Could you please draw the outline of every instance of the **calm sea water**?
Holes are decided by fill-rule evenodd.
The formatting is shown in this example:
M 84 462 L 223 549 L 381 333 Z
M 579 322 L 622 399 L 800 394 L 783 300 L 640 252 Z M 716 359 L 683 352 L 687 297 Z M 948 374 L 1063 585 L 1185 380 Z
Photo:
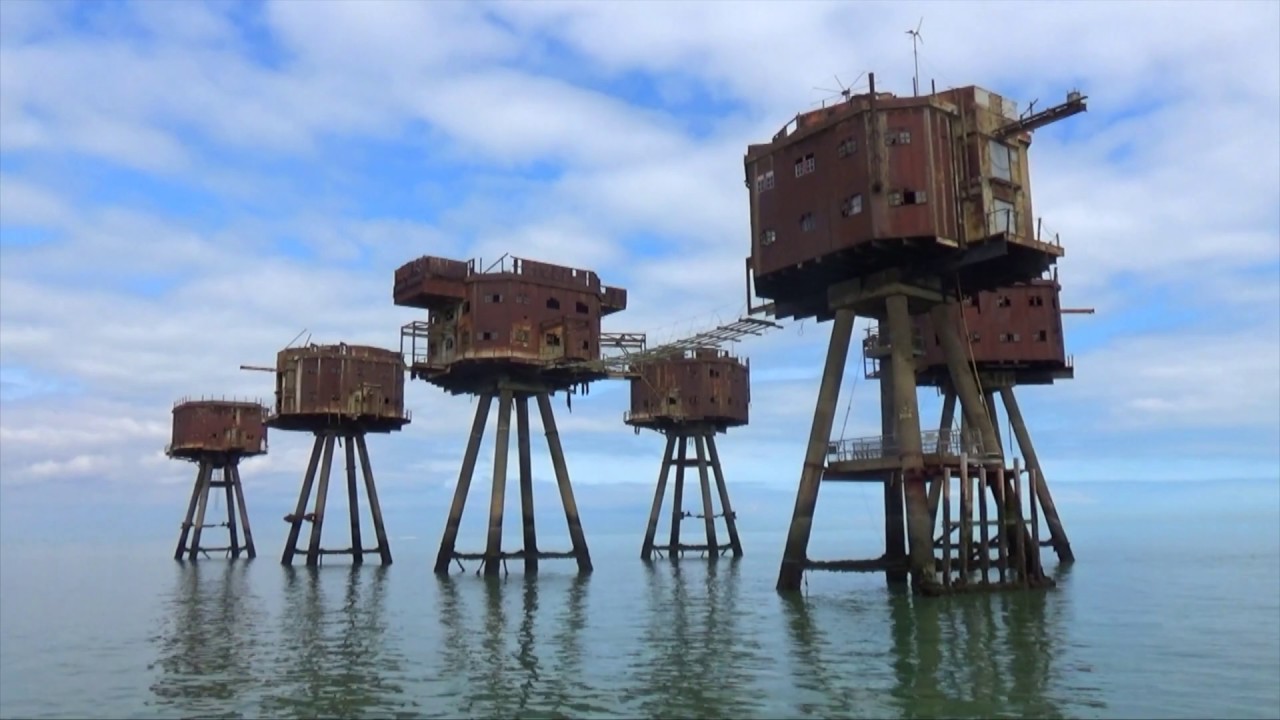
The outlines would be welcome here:
M 743 560 L 659 562 L 648 568 L 636 558 L 642 525 L 624 534 L 589 536 L 597 572 L 579 579 L 568 561 L 545 561 L 541 575 L 484 579 L 469 572 L 441 580 L 430 573 L 432 542 L 402 543 L 393 567 L 329 565 L 314 571 L 278 566 L 275 546 L 262 546 L 256 561 L 174 563 L 169 544 L 111 549 L 29 545 L 4 547 L 0 563 L 0 715 L 7 717 L 988 717 L 1280 717 L 1280 492 L 1275 483 L 1128 487 L 1103 503 L 1074 507 L 1068 518 L 1079 560 L 1073 568 L 1056 570 L 1059 586 L 1053 591 L 923 600 L 889 593 L 878 576 L 810 574 L 805 592 L 784 597 L 773 590 L 783 538 L 780 532 L 745 532 Z M 840 557 L 840 538 L 828 532 L 815 537 L 814 557 Z

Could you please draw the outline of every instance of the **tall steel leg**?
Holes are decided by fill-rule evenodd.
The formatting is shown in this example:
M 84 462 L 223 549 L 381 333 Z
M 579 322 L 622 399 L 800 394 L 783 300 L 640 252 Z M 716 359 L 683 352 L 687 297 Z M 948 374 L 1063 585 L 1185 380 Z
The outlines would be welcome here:
M 781 591 L 799 589 L 807 560 L 807 548 L 811 533 L 820 482 L 826 465 L 826 458 L 836 406 L 855 318 L 855 312 L 847 307 L 836 311 L 810 434 L 798 487 L 797 496 L 776 588 Z
M 736 525 L 736 520 L 731 505 L 713 433 L 706 436 L 707 447 L 720 498 L 721 506 L 725 519 L 731 547 L 734 557 L 741 557 L 743 552 Z
M 505 498 L 505 488 L 510 439 L 510 420 L 513 396 L 511 390 L 501 390 L 499 398 L 499 409 L 495 447 L 495 459 L 493 468 L 491 501 L 486 549 L 483 565 L 485 575 L 497 575 L 501 569 L 501 544 Z
M 590 573 L 593 569 L 571 484 L 548 393 L 540 393 L 537 397 L 541 417 L 556 475 L 574 552 L 580 573 Z
M 244 537 L 244 546 L 247 559 L 252 559 L 256 557 L 256 551 L 249 522 L 248 514 L 241 480 L 238 470 L 238 465 L 232 465 L 232 474 L 242 529 Z
M 319 565 L 321 553 L 320 544 L 327 497 L 328 487 L 332 465 L 332 459 L 336 438 L 336 434 L 326 433 L 325 442 L 319 481 L 317 489 L 309 544 L 307 553 L 306 564 L 313 567 Z
M 464 510 L 489 411 L 494 397 L 490 394 L 480 396 L 452 503 L 434 569 L 436 574 L 447 574 L 452 561 L 460 520 Z
M 1074 554 L 1050 491 L 1028 430 L 1016 400 L 1013 387 L 1006 387 L 1000 391 L 1019 447 L 1029 468 L 1035 471 L 1035 495 L 1038 500 L 1050 533 L 1050 540 L 1061 563 L 1074 563 Z
M 530 440 L 530 421 L 527 395 L 520 395 L 516 400 L 518 461 L 521 498 L 524 551 L 524 567 L 526 574 L 535 574 L 538 570 L 538 557 L 532 479 L 532 466 Z
M 297 545 L 307 505 L 318 469 L 326 436 L 321 433 L 317 433 L 315 439 L 311 456 L 303 481 L 295 511 L 292 516 L 290 529 L 282 556 L 282 565 L 291 565 L 293 557 L 297 551 Z
M 357 433 L 354 438 L 358 452 L 365 483 L 367 497 L 369 502 L 382 565 L 384 566 L 392 564 L 392 557 L 387 536 L 365 439 L 365 433 Z
M 187 541 L 194 522 L 194 518 L 208 464 L 208 460 L 201 460 L 198 466 L 197 475 L 191 495 L 188 508 L 181 528 L 179 541 L 174 556 L 174 560 L 181 560 L 187 549 Z
M 644 540 L 642 545 L 641 558 L 646 561 L 650 560 L 653 552 L 653 546 L 669 473 L 672 462 L 677 434 L 673 431 L 666 433 L 666 443 L 663 458 Z
M 344 438 L 344 444 L 350 524 L 351 528 L 352 556 L 353 565 L 359 565 L 363 563 L 363 548 L 361 535 L 357 486 L 355 454 L 355 433 L 348 433 Z

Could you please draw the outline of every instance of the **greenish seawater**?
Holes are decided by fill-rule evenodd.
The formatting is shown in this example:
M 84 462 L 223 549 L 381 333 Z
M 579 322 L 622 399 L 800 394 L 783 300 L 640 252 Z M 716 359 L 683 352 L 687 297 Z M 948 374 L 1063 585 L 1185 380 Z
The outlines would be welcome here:
M 1073 508 L 1067 516 L 1079 562 L 1055 572 L 1060 586 L 1050 591 L 923 600 L 889 593 L 878 576 L 809 574 L 805 592 L 784 597 L 773 590 L 783 538 L 781 531 L 744 532 L 745 559 L 713 563 L 691 558 L 645 566 L 636 557 L 643 525 L 589 535 L 597 572 L 579 579 L 565 561 L 544 562 L 542 574 L 526 579 L 513 562 L 510 576 L 490 581 L 468 572 L 440 580 L 430 572 L 434 537 L 399 545 L 394 566 L 282 568 L 275 547 L 262 540 L 257 561 L 175 563 L 168 543 L 87 550 L 78 546 L 6 545 L 0 558 L 0 715 L 7 717 L 963 717 L 1280 717 L 1280 492 L 1275 483 L 1088 486 L 1103 502 Z M 835 533 L 815 535 L 814 557 L 848 557 Z

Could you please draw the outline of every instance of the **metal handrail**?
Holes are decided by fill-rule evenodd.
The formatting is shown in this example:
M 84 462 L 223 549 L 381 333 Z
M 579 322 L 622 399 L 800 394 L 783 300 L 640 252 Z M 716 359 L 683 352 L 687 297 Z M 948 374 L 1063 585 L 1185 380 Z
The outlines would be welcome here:
M 860 460 L 876 460 L 895 456 L 901 451 L 896 437 L 891 435 L 840 439 L 829 443 L 827 455 L 829 462 L 842 462 Z M 983 454 L 981 440 L 977 433 L 970 433 L 967 439 L 963 437 L 961 430 L 930 430 L 921 432 L 921 447 L 923 452 L 927 454 L 961 455 L 966 454 L 972 457 L 979 457 Z

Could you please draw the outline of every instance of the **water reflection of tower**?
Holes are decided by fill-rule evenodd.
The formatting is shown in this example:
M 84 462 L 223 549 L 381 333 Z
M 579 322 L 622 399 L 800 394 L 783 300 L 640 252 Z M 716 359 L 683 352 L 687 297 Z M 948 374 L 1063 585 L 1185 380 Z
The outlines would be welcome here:
M 1063 710 L 1050 696 L 1052 671 L 1057 651 L 1056 633 L 1061 625 L 1045 611 L 1049 606 L 1043 593 L 1006 596 L 974 596 L 945 605 L 912 602 L 907 598 L 894 598 L 890 610 L 896 683 L 892 696 L 903 716 L 991 717 L 997 712 L 1024 717 L 1063 717 Z
M 461 702 L 449 711 L 460 716 L 503 717 L 548 714 L 555 717 L 575 717 L 607 710 L 588 703 L 588 689 L 579 679 L 583 672 L 580 636 L 585 623 L 585 608 L 589 576 L 581 575 L 564 579 L 568 584 L 567 597 L 548 593 L 558 579 L 524 577 L 520 591 L 520 619 L 517 627 L 510 623 L 510 610 L 503 601 L 513 597 L 512 588 L 506 579 L 486 577 L 483 584 L 484 603 L 475 603 L 461 597 L 458 584 L 446 575 L 440 578 L 440 610 L 444 639 L 444 664 L 459 681 Z M 483 606 L 480 618 L 467 618 L 468 609 Z M 477 592 L 476 586 L 466 586 L 463 592 Z M 547 614 L 550 609 L 560 609 L 560 615 Z
M 213 568 L 194 563 L 179 566 L 176 585 L 165 605 L 165 617 L 160 620 L 163 630 L 152 639 L 158 645 L 159 659 L 149 667 L 160 674 L 150 688 L 155 698 L 152 704 L 186 717 L 203 716 L 221 712 L 253 688 L 257 676 L 253 667 L 256 643 L 261 633 L 260 616 L 256 599 L 245 580 L 248 567 L 238 563 Z
M 340 574 L 308 569 L 286 568 L 285 599 L 279 656 L 273 664 L 283 670 L 261 708 L 263 716 L 334 717 L 353 717 L 369 714 L 415 713 L 415 702 L 403 697 L 403 687 L 389 679 L 402 674 L 401 658 L 388 634 L 384 616 L 387 569 L 380 566 L 370 575 L 353 566 L 347 572 L 339 594 L 330 595 Z
M 744 717 L 757 707 L 756 700 L 746 695 L 754 680 L 742 674 L 751 663 L 743 656 L 748 652 L 737 628 L 738 616 L 737 602 L 739 579 L 738 561 L 731 560 L 726 564 L 649 566 L 649 624 L 644 636 L 644 650 L 631 673 L 637 680 L 638 686 L 623 692 L 624 703 L 635 699 L 637 714 L 648 717 Z M 663 580 L 669 571 L 671 581 L 669 585 Z M 699 593 L 698 578 L 702 572 L 702 587 Z

